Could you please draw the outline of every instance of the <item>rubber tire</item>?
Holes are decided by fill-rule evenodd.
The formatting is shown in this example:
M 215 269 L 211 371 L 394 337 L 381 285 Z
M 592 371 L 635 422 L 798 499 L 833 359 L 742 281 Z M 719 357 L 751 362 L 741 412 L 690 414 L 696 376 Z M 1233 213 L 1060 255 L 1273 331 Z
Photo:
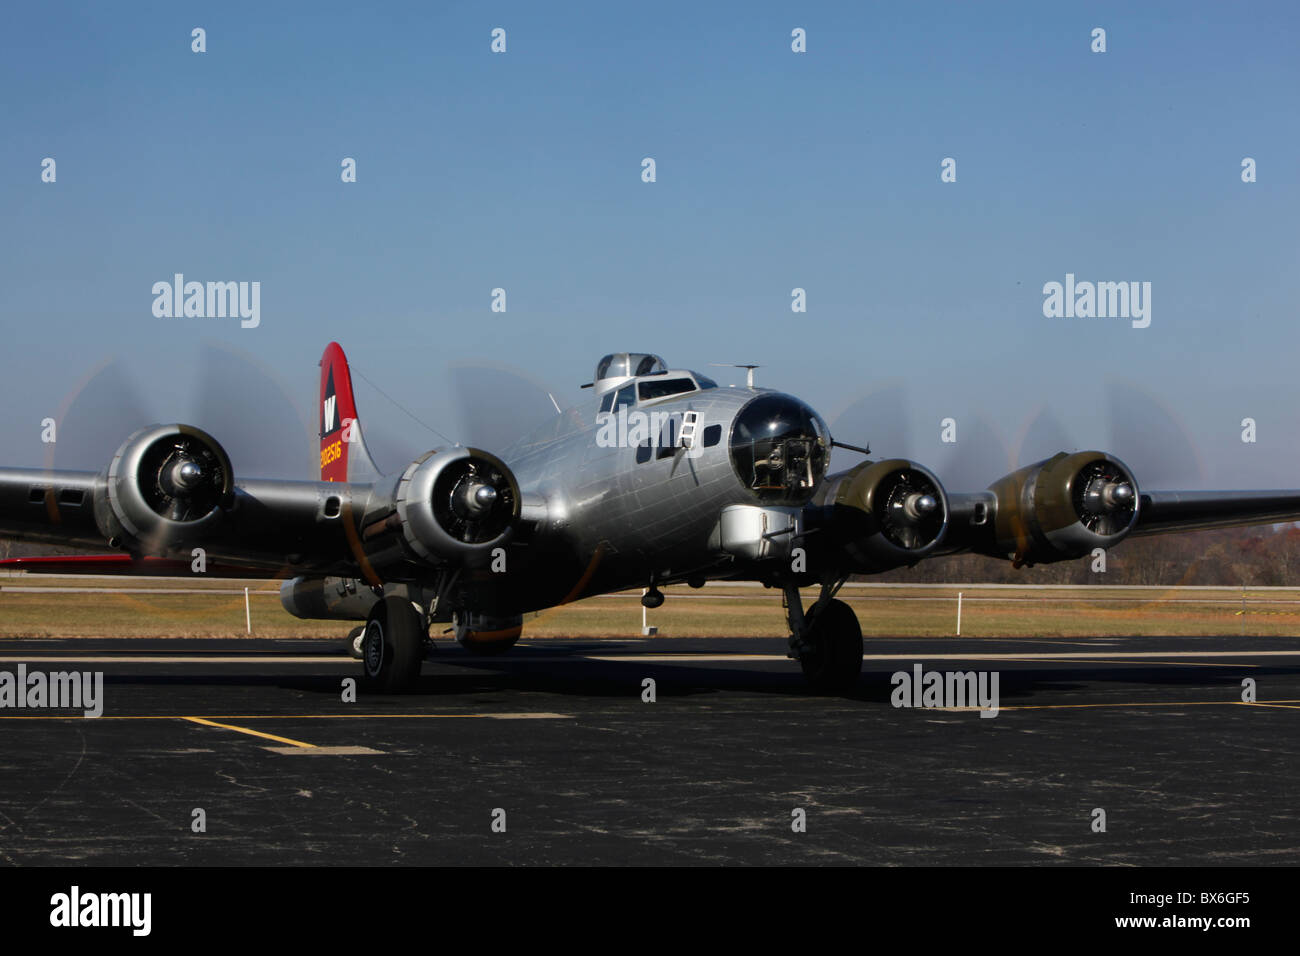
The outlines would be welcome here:
M 365 632 L 366 628 L 364 625 L 355 628 L 350 631 L 346 640 L 346 649 L 348 654 L 355 660 L 363 660 L 363 653 L 361 643 L 361 639 Z
M 367 688 L 384 693 L 399 693 L 413 688 L 419 679 L 424 650 L 425 633 L 421 616 L 408 600 L 396 596 L 390 596 L 375 604 L 370 613 L 363 641 L 363 671 Z
M 846 693 L 855 689 L 861 676 L 864 646 L 861 630 L 855 612 L 844 602 L 837 599 L 828 602 L 816 616 L 805 642 L 812 646 L 799 660 L 804 675 L 814 690 L 823 693 Z

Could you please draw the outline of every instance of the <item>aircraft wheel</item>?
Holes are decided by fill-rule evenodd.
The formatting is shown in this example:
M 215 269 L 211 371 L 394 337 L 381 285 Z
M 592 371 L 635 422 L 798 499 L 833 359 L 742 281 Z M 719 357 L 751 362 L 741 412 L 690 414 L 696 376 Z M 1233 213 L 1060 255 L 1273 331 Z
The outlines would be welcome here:
M 366 631 L 365 626 L 358 626 L 350 631 L 347 638 L 347 648 L 350 655 L 353 659 L 359 660 L 363 660 L 363 638 Z
M 390 595 L 377 603 L 371 611 L 362 638 L 362 662 L 367 683 L 374 689 L 382 692 L 393 693 L 410 689 L 418 681 L 424 649 L 424 629 L 421 617 L 408 600 Z
M 829 693 L 842 693 L 850 691 L 857 685 L 861 674 L 864 646 L 860 626 L 854 611 L 844 601 L 832 600 L 816 615 L 804 640 L 806 648 L 800 656 L 800 664 L 805 677 L 816 691 Z

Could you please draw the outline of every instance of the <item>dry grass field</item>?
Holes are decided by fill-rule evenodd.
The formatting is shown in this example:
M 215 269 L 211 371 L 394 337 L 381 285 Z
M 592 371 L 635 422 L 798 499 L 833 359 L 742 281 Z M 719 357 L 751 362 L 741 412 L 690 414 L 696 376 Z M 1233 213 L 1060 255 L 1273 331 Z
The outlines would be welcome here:
M 1088 637 L 1114 635 L 1290 635 L 1300 633 L 1300 589 L 1099 588 L 1030 588 L 975 586 L 848 586 L 840 594 L 857 612 L 866 637 L 955 636 L 958 591 L 963 592 L 962 635 L 972 637 Z M 0 637 L 237 637 L 246 634 L 244 588 L 248 586 L 253 636 L 289 638 L 344 637 L 351 623 L 299 621 L 283 611 L 278 600 L 278 582 L 168 580 L 17 575 L 0 577 Z M 648 613 L 648 621 L 665 637 L 785 636 L 780 593 L 760 587 L 718 584 L 696 591 L 683 586 L 665 589 L 666 604 Z M 525 617 L 525 638 L 636 637 L 642 632 L 638 591 L 587 600 Z

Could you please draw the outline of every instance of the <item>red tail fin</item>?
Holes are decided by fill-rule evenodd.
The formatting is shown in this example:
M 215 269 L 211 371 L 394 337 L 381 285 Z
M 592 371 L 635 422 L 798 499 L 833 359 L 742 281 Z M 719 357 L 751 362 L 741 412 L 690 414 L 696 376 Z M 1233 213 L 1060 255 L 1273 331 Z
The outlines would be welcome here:
M 320 363 L 320 449 L 321 479 L 325 481 L 372 481 L 380 476 L 365 447 L 355 404 L 349 367 L 342 348 L 332 341 L 326 348 Z

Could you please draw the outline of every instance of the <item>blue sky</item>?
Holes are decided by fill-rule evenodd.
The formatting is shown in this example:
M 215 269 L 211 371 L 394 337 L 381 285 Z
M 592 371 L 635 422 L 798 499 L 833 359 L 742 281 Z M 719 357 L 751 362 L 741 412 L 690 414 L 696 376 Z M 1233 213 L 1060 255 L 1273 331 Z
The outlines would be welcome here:
M 605 351 L 655 350 L 675 366 L 759 362 L 758 382 L 801 395 L 839 426 L 837 436 L 947 467 L 938 421 L 956 417 L 959 440 L 998 449 L 983 469 L 1032 456 L 1038 436 L 1106 446 L 1163 486 L 1295 486 L 1300 480 L 1300 391 L 1295 378 L 1300 196 L 1297 183 L 1300 16 L 1293 4 L 393 4 L 172 4 L 31 4 L 8 13 L 0 70 L 5 135 L 0 140 L 0 277 L 5 465 L 47 461 L 38 423 L 72 403 L 55 462 L 97 467 L 131 417 L 102 381 L 74 401 L 87 375 L 109 361 L 141 396 L 129 412 L 248 430 L 270 440 L 223 434 L 240 472 L 310 476 L 317 361 L 326 341 L 341 341 L 356 368 L 417 417 L 455 437 L 461 429 L 449 368 L 483 363 L 515 367 L 570 402 Z M 179 271 L 189 279 L 260 281 L 261 323 L 153 316 L 151 286 Z M 1042 286 L 1069 273 L 1095 281 L 1151 281 L 1152 323 L 1044 317 Z M 360 412 L 387 466 L 437 440 L 362 381 Z M 227 383 L 206 380 L 199 357 L 205 344 L 224 355 Z M 1136 407 L 1142 426 L 1106 427 L 1114 404 Z M 1258 443 L 1240 443 L 1241 418 L 1258 420 Z M 358 182 L 340 182 L 341 158 L 357 159 Z M 807 290 L 808 313 L 790 312 L 791 288 Z M 957 159 L 957 183 L 940 183 L 942 158 Z M 792 28 L 807 30 L 808 53 L 790 52 Z M 1107 29 L 1107 53 L 1090 52 L 1092 28 Z M 493 27 L 507 30 L 507 53 L 489 51 Z M 40 182 L 42 158 L 57 160 L 57 183 Z M 207 30 L 207 53 L 190 52 L 193 27 Z M 489 311 L 494 287 L 506 288 L 508 312 Z M 1258 182 L 1241 182 L 1240 161 L 1257 160 Z M 657 183 L 641 182 L 641 159 L 656 159 Z M 1028 428 L 1040 412 L 1061 427 Z M 1196 467 L 1167 476 L 1172 458 Z

